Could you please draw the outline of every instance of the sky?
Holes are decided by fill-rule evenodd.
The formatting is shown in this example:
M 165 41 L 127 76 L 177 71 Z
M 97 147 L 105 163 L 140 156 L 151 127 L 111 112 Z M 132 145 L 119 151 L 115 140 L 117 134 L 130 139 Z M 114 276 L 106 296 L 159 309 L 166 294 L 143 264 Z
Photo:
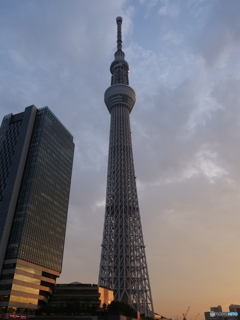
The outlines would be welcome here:
M 116 16 L 123 16 L 123 50 L 130 67 L 129 81 L 136 93 L 137 101 L 130 116 L 135 167 L 141 218 L 155 312 L 176 319 L 190 306 L 188 320 L 194 320 L 199 312 L 198 320 L 204 319 L 203 312 L 220 304 L 226 312 L 230 304 L 240 304 L 240 258 L 239 254 L 240 236 L 240 112 L 240 0 L 20 0 L 0 0 L 0 118 L 7 114 L 21 112 L 28 106 L 34 104 L 39 108 L 48 106 L 74 136 L 75 151 L 63 267 L 58 283 L 69 283 L 75 281 L 86 283 L 97 283 L 99 267 L 105 205 L 110 116 L 103 100 L 105 90 L 110 86 L 110 73 L 109 68 L 116 50 Z

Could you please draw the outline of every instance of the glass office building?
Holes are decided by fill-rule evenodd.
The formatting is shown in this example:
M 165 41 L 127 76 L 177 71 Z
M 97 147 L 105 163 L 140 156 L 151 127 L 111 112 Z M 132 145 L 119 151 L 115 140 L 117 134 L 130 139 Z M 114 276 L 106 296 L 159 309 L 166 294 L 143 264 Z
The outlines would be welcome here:
M 34 105 L 26 108 L 24 112 L 14 115 L 10 114 L 4 117 L 0 131 L 0 272 L 0 313 L 32 313 L 42 304 L 47 302 L 57 278 L 61 273 L 70 188 L 74 149 L 73 137 L 50 110 L 47 106 L 38 110 Z

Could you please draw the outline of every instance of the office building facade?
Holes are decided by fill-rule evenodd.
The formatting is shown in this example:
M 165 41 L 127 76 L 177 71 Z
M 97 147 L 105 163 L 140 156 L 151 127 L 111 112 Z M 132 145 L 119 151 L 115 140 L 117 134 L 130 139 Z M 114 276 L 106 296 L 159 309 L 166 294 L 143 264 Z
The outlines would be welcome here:
M 61 273 L 70 188 L 74 149 L 73 137 L 51 111 L 48 107 L 38 109 L 33 105 L 26 108 L 24 112 L 15 115 L 11 114 L 4 116 L 0 130 L 0 273 L 0 313 L 32 313 L 42 304 L 47 302 L 57 278 Z

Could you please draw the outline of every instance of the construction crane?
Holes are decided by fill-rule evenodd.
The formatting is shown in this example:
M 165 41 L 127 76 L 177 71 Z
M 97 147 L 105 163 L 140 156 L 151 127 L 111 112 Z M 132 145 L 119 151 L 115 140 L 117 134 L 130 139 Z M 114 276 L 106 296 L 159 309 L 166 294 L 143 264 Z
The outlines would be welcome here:
M 186 320 L 186 317 L 190 308 L 190 306 L 189 306 L 186 311 L 186 312 L 182 314 L 183 316 L 183 320 Z
M 200 314 L 199 312 L 196 317 L 193 319 L 196 320 Z

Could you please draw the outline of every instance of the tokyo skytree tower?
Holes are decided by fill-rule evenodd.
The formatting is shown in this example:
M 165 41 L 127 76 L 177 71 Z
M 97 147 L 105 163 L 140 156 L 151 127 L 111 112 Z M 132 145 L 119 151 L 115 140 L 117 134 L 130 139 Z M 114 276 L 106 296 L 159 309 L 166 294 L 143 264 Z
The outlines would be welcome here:
M 114 291 L 116 301 L 121 301 L 126 303 L 133 307 L 136 311 L 143 313 L 147 316 L 153 317 L 154 313 L 146 258 L 139 209 L 134 167 L 129 116 L 136 100 L 135 93 L 133 89 L 129 86 L 128 76 L 129 68 L 128 64 L 124 59 L 125 55 L 122 49 L 122 37 L 121 32 L 122 18 L 117 16 L 117 50 L 115 53 L 115 58 L 110 67 L 111 75 L 111 85 L 105 92 L 105 103 L 111 115 L 107 186 L 105 220 L 103 234 L 102 248 L 99 275 L 99 285 L 108 287 Z

